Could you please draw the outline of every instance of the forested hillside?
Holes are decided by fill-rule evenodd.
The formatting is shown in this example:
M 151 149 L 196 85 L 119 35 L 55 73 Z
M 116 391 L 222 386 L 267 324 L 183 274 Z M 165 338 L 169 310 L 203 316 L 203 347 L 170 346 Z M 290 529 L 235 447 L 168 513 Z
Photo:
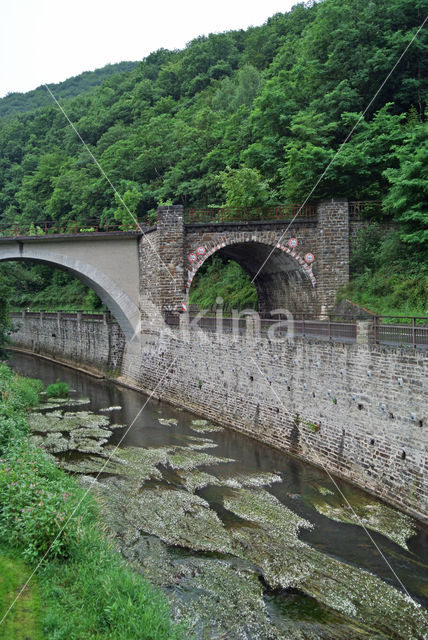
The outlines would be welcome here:
M 119 63 L 106 65 L 102 68 L 83 73 L 56 84 L 50 84 L 49 87 L 57 98 L 61 100 L 74 97 L 102 84 L 106 79 L 119 72 L 131 71 L 137 66 L 138 62 L 123 62 Z M 50 106 L 52 103 L 52 99 L 44 86 L 42 86 L 26 93 L 12 92 L 7 94 L 4 98 L 0 99 L 0 118 L 11 115 L 15 115 L 19 112 L 25 112 L 32 111 L 43 106 Z
M 197 38 L 181 51 L 157 50 L 132 70 L 113 74 L 98 87 L 60 102 L 131 210 L 140 219 L 162 202 L 181 203 L 186 206 L 231 205 L 263 205 L 304 200 L 407 46 L 427 13 L 427 0 L 327 0 L 296 5 L 289 13 L 275 15 L 260 27 Z M 427 90 L 428 37 L 426 28 L 421 31 L 314 192 L 312 199 L 331 196 L 383 201 L 383 217 L 396 223 L 396 231 L 384 239 L 374 226 L 360 243 L 353 262 L 353 281 L 347 293 L 356 300 L 382 309 L 427 312 L 427 252 L 428 240 L 427 185 L 428 148 L 425 109 Z M 58 108 L 52 102 L 35 111 L 18 114 L 19 106 L 0 121 L 0 222 L 76 221 L 126 219 L 126 213 Z M 1 267 L 10 282 L 19 281 L 23 294 L 15 294 L 13 304 L 30 304 L 38 290 L 38 301 L 55 304 L 58 285 L 42 268 Z M 78 306 L 88 294 L 80 286 L 73 285 Z

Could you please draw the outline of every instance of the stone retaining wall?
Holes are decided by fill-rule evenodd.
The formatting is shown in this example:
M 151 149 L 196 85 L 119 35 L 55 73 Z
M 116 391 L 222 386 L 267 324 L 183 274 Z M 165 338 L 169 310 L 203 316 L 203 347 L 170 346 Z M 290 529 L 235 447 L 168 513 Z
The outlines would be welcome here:
M 62 363 L 76 365 L 84 369 L 106 375 L 112 375 L 120 371 L 125 342 L 125 338 L 117 323 L 97 320 L 87 320 L 80 313 L 74 318 L 63 318 L 61 314 L 45 316 L 26 316 L 24 313 L 21 317 L 17 315 L 13 315 L 13 323 L 16 330 L 12 335 L 13 344 L 38 354 L 46 355 Z
M 181 339 L 178 327 L 163 334 L 147 334 L 141 353 L 126 352 L 123 365 L 124 380 L 137 385 L 176 405 L 185 407 L 282 450 L 290 452 L 362 487 L 393 504 L 424 518 L 428 518 L 428 462 L 426 454 L 428 439 L 428 392 L 427 388 L 428 358 L 422 351 L 363 344 L 340 344 L 300 338 L 275 344 L 266 337 L 254 344 L 243 337 L 210 334 L 199 341 L 194 335 L 189 341 Z
M 428 441 L 428 391 L 427 387 L 428 359 L 425 351 L 365 344 L 345 344 L 299 338 L 292 341 L 275 342 L 267 336 L 257 339 L 244 336 L 220 335 L 207 332 L 188 336 L 183 326 L 147 331 L 143 336 L 142 344 L 128 343 L 123 354 L 124 339 L 117 325 L 83 320 L 24 317 L 18 332 L 12 337 L 16 345 L 50 356 L 61 362 L 70 362 L 105 373 L 121 367 L 122 374 L 118 381 L 130 384 L 174 404 L 188 409 L 326 469 L 419 517 L 428 520 L 428 464 L 426 452 Z

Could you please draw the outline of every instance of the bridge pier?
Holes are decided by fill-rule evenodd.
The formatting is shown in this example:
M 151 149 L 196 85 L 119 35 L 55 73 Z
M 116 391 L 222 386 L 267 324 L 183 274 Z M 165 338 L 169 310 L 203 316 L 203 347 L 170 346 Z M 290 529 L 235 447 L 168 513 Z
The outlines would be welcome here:
M 347 199 L 331 199 L 319 203 L 317 209 L 318 220 L 317 263 L 317 296 L 319 303 L 319 313 L 321 317 L 326 316 L 334 306 L 338 289 L 349 283 L 349 259 L 350 255 L 349 242 L 349 212 Z
M 185 292 L 184 275 L 185 271 L 184 264 L 184 215 L 182 205 L 159 207 L 157 211 L 157 224 L 155 233 L 147 233 L 142 237 L 140 247 L 140 304 L 143 316 L 142 322 L 144 326 L 144 316 L 148 308 L 153 309 L 151 302 L 164 317 L 166 313 L 179 313 L 182 309 Z

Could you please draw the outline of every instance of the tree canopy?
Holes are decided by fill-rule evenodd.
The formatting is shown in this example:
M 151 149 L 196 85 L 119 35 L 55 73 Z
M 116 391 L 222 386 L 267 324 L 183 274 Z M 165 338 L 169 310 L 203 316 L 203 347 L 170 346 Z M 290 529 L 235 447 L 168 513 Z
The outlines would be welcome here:
M 291 11 L 274 15 L 262 27 L 198 37 L 180 51 L 157 50 L 135 66 L 132 62 L 102 70 L 97 78 L 85 74 L 53 88 L 70 118 L 131 211 L 140 218 L 166 200 L 192 207 L 218 205 L 261 205 L 304 201 L 329 164 L 311 199 L 330 197 L 384 201 L 384 214 L 400 226 L 400 241 L 413 249 L 426 247 L 427 207 L 422 185 L 426 182 L 426 135 L 425 112 L 428 78 L 423 71 L 428 55 L 428 33 L 422 29 L 367 111 L 362 114 L 417 31 L 425 16 L 426 0 L 325 0 L 297 4 Z M 15 100 L 12 95 L 0 100 L 0 222 L 76 221 L 81 224 L 90 219 L 119 220 L 126 224 L 128 214 L 56 105 L 40 88 Z M 354 135 L 341 147 L 356 122 Z

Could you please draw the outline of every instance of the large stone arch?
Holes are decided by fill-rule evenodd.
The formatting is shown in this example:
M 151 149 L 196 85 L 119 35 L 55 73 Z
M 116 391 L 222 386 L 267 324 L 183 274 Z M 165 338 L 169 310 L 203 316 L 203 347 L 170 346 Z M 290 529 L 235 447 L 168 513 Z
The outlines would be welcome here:
M 65 255 L 50 251 L 45 248 L 41 249 L 18 245 L 12 247 L 5 245 L 0 248 L 0 261 L 32 261 L 51 265 L 69 272 L 78 278 L 95 291 L 114 316 L 128 341 L 138 340 L 141 322 L 139 309 L 131 299 L 119 286 L 114 280 L 92 265 L 88 264 L 81 260 Z
M 189 267 L 186 288 L 186 304 L 192 282 L 196 274 L 204 262 L 217 253 L 229 259 L 234 260 L 246 270 L 252 278 L 256 276 L 254 283 L 257 291 L 260 311 L 267 312 L 281 308 L 305 312 L 316 304 L 316 278 L 313 265 L 314 255 L 307 253 L 304 258 L 299 254 L 298 250 L 290 246 L 278 243 L 270 244 L 254 238 L 231 239 L 225 236 L 216 238 L 215 243 L 208 243 L 202 247 L 206 252 L 202 255 L 198 255 L 197 247 L 193 253 L 197 258 Z M 258 274 L 260 267 L 266 262 L 263 268 Z

